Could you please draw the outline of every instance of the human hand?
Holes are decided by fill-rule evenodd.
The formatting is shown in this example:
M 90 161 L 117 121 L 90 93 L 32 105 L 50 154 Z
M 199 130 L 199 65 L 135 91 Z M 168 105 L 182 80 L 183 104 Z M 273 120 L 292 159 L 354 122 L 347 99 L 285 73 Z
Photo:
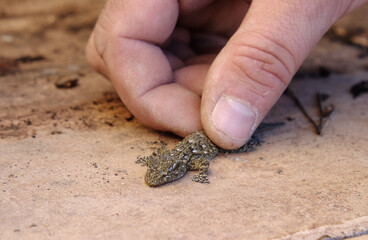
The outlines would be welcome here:
M 243 0 L 110 0 L 102 12 L 89 40 L 86 50 L 87 59 L 96 70 L 111 80 L 119 95 L 131 112 L 144 124 L 160 130 L 173 132 L 181 136 L 185 136 L 203 127 L 213 142 L 224 148 L 236 148 L 244 144 L 283 92 L 312 48 L 336 20 L 366 2 L 368 0 L 314 0 L 306 1 L 284 0 L 280 1 L 266 0 L 253 0 L 251 4 Z M 221 52 L 216 52 L 225 44 Z

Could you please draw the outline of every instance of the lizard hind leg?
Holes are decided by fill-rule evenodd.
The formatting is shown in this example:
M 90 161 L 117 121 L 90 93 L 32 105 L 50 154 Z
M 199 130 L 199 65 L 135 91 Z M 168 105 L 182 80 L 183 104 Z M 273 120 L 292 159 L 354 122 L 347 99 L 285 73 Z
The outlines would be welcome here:
M 208 176 L 208 171 L 210 163 L 210 160 L 206 159 L 196 159 L 192 161 L 193 162 L 189 165 L 189 169 L 187 170 L 199 170 L 199 173 L 195 175 L 192 177 L 192 181 L 198 182 L 201 183 L 209 183 Z

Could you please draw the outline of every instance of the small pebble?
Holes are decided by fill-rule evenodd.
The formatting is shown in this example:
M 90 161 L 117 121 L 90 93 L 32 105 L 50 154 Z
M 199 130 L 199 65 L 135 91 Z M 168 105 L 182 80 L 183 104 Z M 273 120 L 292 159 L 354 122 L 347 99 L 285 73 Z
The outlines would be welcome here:
M 4 34 L 0 36 L 0 38 L 3 43 L 13 43 L 14 41 L 14 37 L 10 35 Z

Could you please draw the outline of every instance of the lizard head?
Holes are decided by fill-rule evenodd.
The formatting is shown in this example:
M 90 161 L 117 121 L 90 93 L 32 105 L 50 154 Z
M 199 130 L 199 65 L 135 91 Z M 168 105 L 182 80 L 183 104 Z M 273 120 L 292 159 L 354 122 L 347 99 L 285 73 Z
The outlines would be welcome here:
M 164 153 L 156 155 L 157 156 L 152 156 L 148 159 L 147 164 L 147 171 L 145 177 L 145 181 L 148 185 L 152 187 L 162 185 L 169 182 L 173 181 L 183 176 L 187 170 L 185 163 L 176 156 L 169 152 Z

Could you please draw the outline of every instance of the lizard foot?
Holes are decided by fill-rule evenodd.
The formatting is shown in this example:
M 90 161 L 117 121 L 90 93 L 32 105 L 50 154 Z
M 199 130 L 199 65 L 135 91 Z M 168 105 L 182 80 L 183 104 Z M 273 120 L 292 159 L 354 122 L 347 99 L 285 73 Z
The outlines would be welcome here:
M 193 181 L 201 183 L 210 183 L 206 175 L 202 175 L 196 174 L 198 175 L 194 175 L 192 178 L 192 182 Z

